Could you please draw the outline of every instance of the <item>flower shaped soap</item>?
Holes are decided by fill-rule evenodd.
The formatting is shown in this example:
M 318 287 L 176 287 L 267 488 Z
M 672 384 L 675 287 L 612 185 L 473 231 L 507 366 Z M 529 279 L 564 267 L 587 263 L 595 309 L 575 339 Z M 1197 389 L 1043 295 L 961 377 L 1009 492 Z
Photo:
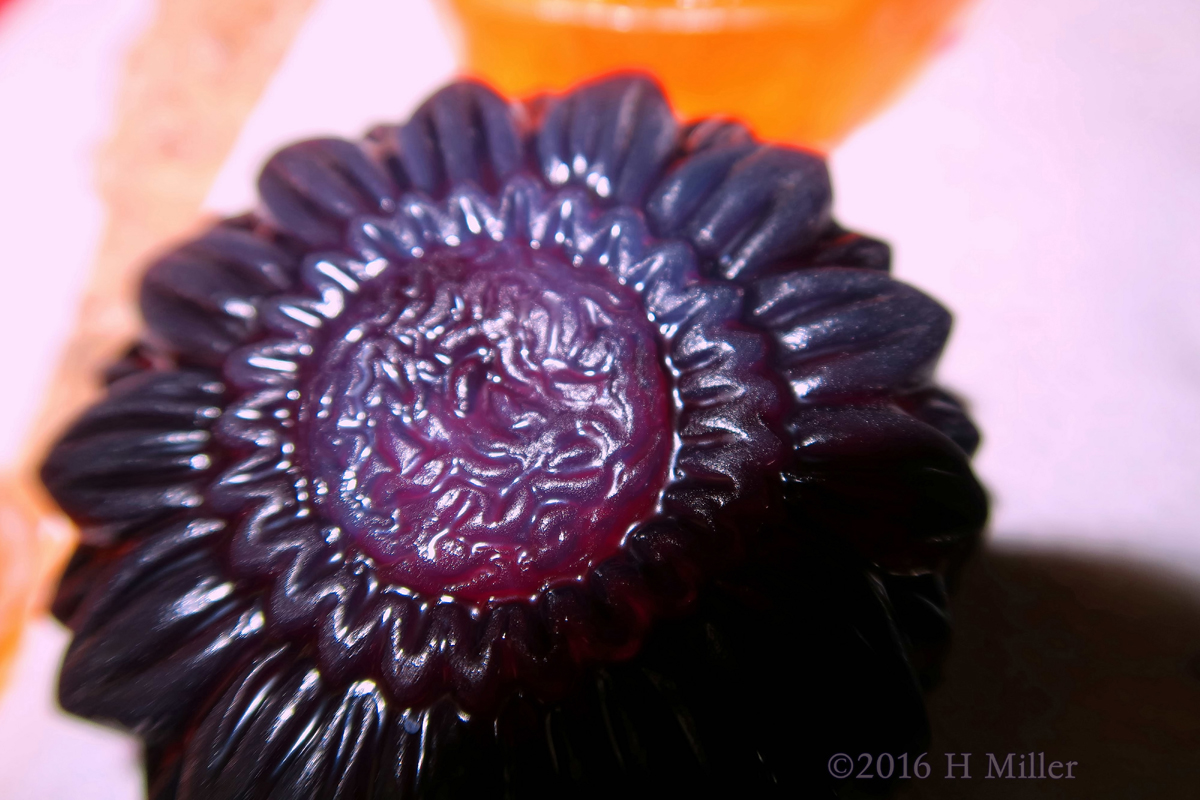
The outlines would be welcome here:
M 146 338 L 110 371 L 108 395 L 65 433 L 42 467 L 46 486 L 83 532 L 54 609 L 76 634 L 61 671 L 61 701 L 68 710 L 142 735 L 154 798 L 578 797 L 672 793 L 761 795 L 824 783 L 823 758 L 848 747 L 917 748 L 925 731 L 917 678 L 930 675 L 945 634 L 943 578 L 979 534 L 987 503 L 967 464 L 978 437 L 956 401 L 930 383 L 951 319 L 932 299 L 888 277 L 888 247 L 834 225 L 827 168 L 816 155 L 757 142 L 740 124 L 711 119 L 680 127 L 653 81 L 620 75 L 556 96 L 512 105 L 478 83 L 455 83 L 432 97 L 403 125 L 377 127 L 361 142 L 316 139 L 276 154 L 259 177 L 260 211 L 222 223 L 153 264 L 141 289 Z

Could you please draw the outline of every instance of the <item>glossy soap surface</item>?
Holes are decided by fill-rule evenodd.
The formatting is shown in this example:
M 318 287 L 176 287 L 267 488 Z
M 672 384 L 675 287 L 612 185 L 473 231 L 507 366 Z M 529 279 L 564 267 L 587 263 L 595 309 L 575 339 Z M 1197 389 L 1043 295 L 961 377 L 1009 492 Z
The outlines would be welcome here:
M 417 259 L 372 294 L 355 298 L 342 323 L 314 360 L 317 365 L 306 389 L 299 419 L 317 503 L 393 577 L 419 591 L 483 602 L 526 597 L 547 585 L 582 576 L 586 568 L 612 555 L 630 526 L 653 513 L 665 481 L 673 444 L 669 387 L 659 353 L 659 336 L 636 295 L 603 270 L 574 267 L 560 258 L 517 246 L 493 247 L 485 244 Z
M 650 78 L 622 73 L 531 101 L 508 101 L 475 81 L 446 86 L 404 122 L 378 126 L 359 142 L 325 138 L 290 145 L 271 158 L 259 176 L 260 209 L 216 224 L 150 265 L 140 291 L 146 334 L 107 374 L 107 394 L 62 435 L 41 468 L 44 484 L 81 531 L 53 609 L 75 634 L 61 669 L 60 702 L 68 710 L 142 736 L 152 800 L 702 797 L 826 796 L 833 790 L 825 764 L 831 752 L 921 752 L 926 734 L 918 681 L 928 679 L 947 634 L 944 576 L 978 537 L 987 502 L 968 465 L 979 436 L 960 403 L 932 382 L 951 319 L 938 302 L 890 277 L 888 245 L 836 225 L 827 168 L 815 153 L 761 142 L 743 125 L 723 119 L 682 125 Z

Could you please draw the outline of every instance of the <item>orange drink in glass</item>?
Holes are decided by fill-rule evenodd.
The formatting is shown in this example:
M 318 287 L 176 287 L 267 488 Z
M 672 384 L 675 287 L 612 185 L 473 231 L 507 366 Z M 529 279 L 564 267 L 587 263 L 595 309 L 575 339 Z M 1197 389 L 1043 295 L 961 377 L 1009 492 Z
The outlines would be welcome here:
M 685 116 L 727 115 L 747 121 L 762 137 L 826 150 L 885 103 L 928 56 L 966 0 L 446 0 L 460 23 L 464 68 L 512 97 L 560 89 L 592 76 L 621 69 L 642 69 L 654 73 L 663 83 L 675 108 Z

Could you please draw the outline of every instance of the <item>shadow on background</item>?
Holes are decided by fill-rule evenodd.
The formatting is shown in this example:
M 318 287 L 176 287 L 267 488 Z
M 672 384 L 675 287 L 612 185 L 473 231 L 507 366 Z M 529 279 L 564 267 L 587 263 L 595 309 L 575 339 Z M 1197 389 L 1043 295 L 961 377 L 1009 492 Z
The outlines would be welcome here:
M 933 737 L 928 759 L 934 769 L 927 780 L 902 781 L 896 796 L 908 800 L 948 798 L 1124 798 L 1200 797 L 1200 582 L 1151 566 L 1111 557 L 991 546 L 974 557 L 964 570 L 951 606 L 955 633 L 941 684 L 928 695 Z M 1021 754 L 1045 752 L 1045 761 L 1077 761 L 1074 780 L 987 779 L 988 752 L 1000 760 L 1014 752 L 1014 775 Z M 946 753 L 970 753 L 970 779 L 946 780 Z

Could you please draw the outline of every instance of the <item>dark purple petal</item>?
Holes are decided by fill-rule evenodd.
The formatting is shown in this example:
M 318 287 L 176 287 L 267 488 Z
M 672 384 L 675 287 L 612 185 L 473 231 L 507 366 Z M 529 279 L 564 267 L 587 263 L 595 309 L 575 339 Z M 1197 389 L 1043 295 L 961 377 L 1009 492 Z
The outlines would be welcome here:
M 798 260 L 803 267 L 841 267 L 889 272 L 891 267 L 891 247 L 886 242 L 855 232 L 845 230 L 835 225 L 829 230 Z M 774 268 L 782 272 L 793 267 L 782 266 Z
M 789 424 L 796 464 L 785 472 L 785 492 L 791 512 L 799 524 L 833 532 L 851 542 L 866 558 L 897 573 L 942 569 L 972 544 L 987 518 L 987 497 L 971 472 L 967 456 L 959 446 L 935 429 L 890 405 L 802 407 Z
M 683 236 L 706 261 L 705 273 L 733 281 L 748 278 L 774 261 L 806 250 L 830 224 L 831 189 L 825 161 L 810 153 L 771 145 L 726 144 L 706 149 L 676 165 L 654 189 L 645 203 L 649 217 L 660 236 Z
M 826 402 L 838 398 L 864 397 L 919 388 L 927 384 L 950 331 L 951 316 L 940 304 L 917 290 L 876 271 L 834 268 L 797 271 L 756 280 L 749 288 L 747 299 L 748 320 L 770 332 L 776 346 L 775 358 L 800 402 Z
M 896 401 L 898 405 L 913 416 L 940 431 L 956 443 L 969 456 L 973 456 L 978 448 L 981 437 L 980 432 L 968 416 L 963 401 L 947 391 L 935 387 L 897 397 Z
M 224 576 L 220 564 L 203 545 L 220 527 L 211 521 L 199 519 L 170 524 L 141 543 L 124 558 L 107 569 L 70 619 L 76 635 L 66 655 L 60 678 L 60 703 L 73 713 L 117 723 L 148 736 L 169 729 L 183 721 L 203 694 L 223 677 L 223 671 L 264 636 L 265 620 L 256 598 L 244 594 Z
M 733 142 L 718 142 L 704 147 L 671 170 L 663 181 L 657 186 L 646 204 L 648 216 L 659 232 L 669 234 L 682 234 L 688 222 L 719 188 L 737 162 L 757 149 L 758 145 L 750 141 L 738 141 L 736 137 Z
M 373 163 L 357 144 L 338 139 L 318 139 L 295 144 L 274 155 L 263 169 L 258 182 L 259 193 L 274 222 L 280 229 L 312 246 L 333 245 L 341 240 L 345 224 L 356 215 L 385 212 L 395 208 L 396 189 L 384 171 Z
M 473 82 L 459 82 L 446 87 L 429 98 L 413 115 L 410 121 L 402 126 L 377 128 L 369 137 L 380 149 L 380 155 L 399 186 L 420 190 L 430 196 L 440 197 L 450 188 L 469 183 L 492 192 L 521 166 L 520 135 L 509 104 L 484 84 Z
M 216 364 L 228 352 L 251 337 L 258 329 L 257 301 L 264 296 L 290 288 L 294 280 L 296 264 L 289 254 L 252 233 L 227 225 L 219 225 L 202 237 L 171 252 L 150 267 L 143 281 L 140 294 L 141 311 L 151 331 L 171 349 L 203 363 Z
M 178 796 L 179 800 L 257 800 L 271 796 L 272 790 L 284 776 L 296 776 L 297 767 L 312 758 L 327 732 L 324 723 L 337 702 L 316 667 L 296 657 L 288 648 L 278 648 L 256 658 L 213 705 L 186 743 Z
M 41 478 L 58 504 L 83 528 L 85 540 L 95 543 L 107 542 L 142 523 L 177 510 L 195 508 L 202 502 L 202 487 L 216 465 L 209 429 L 222 410 L 224 387 L 211 373 L 196 371 L 136 373 L 112 385 L 106 398 L 86 412 L 64 435 L 42 465 Z
M 390 719 L 388 704 L 381 690 L 372 680 L 351 682 L 316 722 L 315 741 L 305 750 L 303 758 L 289 760 L 287 768 L 279 776 L 268 796 L 273 799 L 316 798 L 323 800 L 359 800 L 368 797 L 379 753 Z
M 411 798 L 478 798 L 503 796 L 504 784 L 489 726 L 470 723 L 470 719 L 448 698 L 442 698 L 422 709 L 408 709 L 394 717 L 379 756 L 379 766 L 370 800 L 407 800 Z
M 110 565 L 119 558 L 120 554 L 109 548 L 81 543 L 66 564 L 50 608 L 51 614 L 61 622 L 69 625 L 69 621 L 99 578 L 106 573 Z
M 544 178 L 553 186 L 581 183 L 599 198 L 625 204 L 637 204 L 656 178 L 676 146 L 678 125 L 658 85 L 643 75 L 609 77 L 581 86 L 570 93 L 551 101 L 545 111 L 537 141 L 537 154 Z
M 711 148 L 752 144 L 756 141 L 754 135 L 746 125 L 736 120 L 718 117 L 699 119 L 685 126 L 681 134 L 681 150 L 689 156 Z
M 913 575 L 900 575 L 884 574 L 882 578 L 897 626 L 907 645 L 910 660 L 924 688 L 929 689 L 936 685 L 940 678 L 940 666 L 951 639 L 951 623 L 948 592 L 943 576 L 935 571 Z

